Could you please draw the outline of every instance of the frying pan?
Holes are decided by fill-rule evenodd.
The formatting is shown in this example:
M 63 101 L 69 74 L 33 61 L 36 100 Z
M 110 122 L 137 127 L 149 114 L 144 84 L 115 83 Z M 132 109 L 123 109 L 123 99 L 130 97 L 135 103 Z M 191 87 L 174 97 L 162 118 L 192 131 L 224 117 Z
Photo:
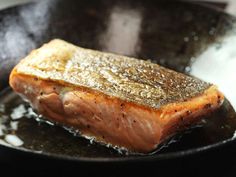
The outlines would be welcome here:
M 19 100 L 8 88 L 8 81 L 9 73 L 16 63 L 33 49 L 54 38 L 60 38 L 82 47 L 111 52 L 139 58 L 150 58 L 154 62 L 171 69 L 198 77 L 204 80 L 218 84 L 226 94 L 227 98 L 222 108 L 211 116 L 210 120 L 205 122 L 204 126 L 197 127 L 181 136 L 177 141 L 155 153 L 143 156 L 137 155 L 121 155 L 111 149 L 99 146 L 95 142 L 91 145 L 88 141 L 71 135 L 61 128 L 37 122 L 31 119 L 19 119 L 19 129 L 15 132 L 24 142 L 23 147 L 17 147 L 0 144 L 0 148 L 3 152 L 20 153 L 34 155 L 38 157 L 42 157 L 79 162 L 103 162 L 160 161 L 173 159 L 216 149 L 234 142 L 234 133 L 236 129 L 235 113 L 234 109 L 236 96 L 224 89 L 224 84 L 231 87 L 226 79 L 217 80 L 217 78 L 228 77 L 232 68 L 226 69 L 231 65 L 223 66 L 229 61 L 236 61 L 232 58 L 234 54 L 232 48 L 235 44 L 235 18 L 218 10 L 192 3 L 184 2 L 155 1 L 150 0 L 146 1 L 139 0 L 111 1 L 102 0 L 90 1 L 83 0 L 77 1 L 47 0 L 18 6 L 1 11 L 0 16 L 0 76 L 1 102 L 7 101 L 9 107 L 17 105 Z M 223 77 L 221 72 L 215 73 L 215 69 L 220 66 L 228 72 Z M 214 49 L 220 58 L 220 62 L 215 57 Z

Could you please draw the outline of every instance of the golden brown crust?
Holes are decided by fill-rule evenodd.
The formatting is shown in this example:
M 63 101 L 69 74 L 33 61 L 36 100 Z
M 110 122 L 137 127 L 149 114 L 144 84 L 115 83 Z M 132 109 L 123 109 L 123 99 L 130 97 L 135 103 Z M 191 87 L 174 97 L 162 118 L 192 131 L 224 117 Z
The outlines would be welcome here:
M 54 40 L 49 43 L 34 51 L 17 65 L 15 72 L 22 74 L 34 76 L 39 78 L 77 86 L 87 88 L 101 92 L 109 96 L 116 97 L 129 102 L 133 102 L 147 107 L 158 108 L 164 105 L 178 101 L 183 101 L 200 95 L 211 86 L 211 85 L 198 79 L 191 77 L 185 75 L 162 67 L 149 61 L 139 60 L 133 58 L 81 48 L 60 40 Z

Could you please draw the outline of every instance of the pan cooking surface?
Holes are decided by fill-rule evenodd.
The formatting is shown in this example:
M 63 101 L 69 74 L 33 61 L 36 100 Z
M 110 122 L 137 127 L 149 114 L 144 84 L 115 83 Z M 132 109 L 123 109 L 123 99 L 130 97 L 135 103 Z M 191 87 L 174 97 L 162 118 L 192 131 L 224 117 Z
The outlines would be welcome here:
M 0 95 L 0 144 L 23 151 L 33 152 L 58 157 L 92 161 L 97 160 L 123 160 L 143 158 L 158 159 L 169 158 L 213 148 L 234 140 L 234 136 L 236 128 L 236 114 L 234 110 L 236 106 L 236 95 L 230 90 L 235 90 L 236 86 L 230 76 L 236 74 L 232 66 L 236 65 L 233 48 L 236 42 L 235 23 L 235 19 L 227 14 L 195 4 L 180 2 L 136 1 L 115 1 L 109 2 L 104 0 L 92 1 L 76 1 L 48 0 L 16 7 L 0 12 L 0 48 L 0 89 L 4 90 Z M 111 148 L 107 148 L 79 137 L 73 136 L 62 128 L 48 124 L 44 122 L 36 121 L 37 117 L 28 104 L 8 88 L 8 79 L 10 71 L 16 63 L 33 49 L 54 38 L 60 38 L 85 48 L 89 48 L 121 54 L 139 58 L 150 58 L 154 62 L 166 67 L 195 76 L 218 85 L 227 98 L 222 107 L 202 121 L 200 125 L 193 128 L 180 136 L 175 137 L 168 146 L 164 147 L 150 155 L 143 156 L 137 155 L 128 155 L 121 154 Z

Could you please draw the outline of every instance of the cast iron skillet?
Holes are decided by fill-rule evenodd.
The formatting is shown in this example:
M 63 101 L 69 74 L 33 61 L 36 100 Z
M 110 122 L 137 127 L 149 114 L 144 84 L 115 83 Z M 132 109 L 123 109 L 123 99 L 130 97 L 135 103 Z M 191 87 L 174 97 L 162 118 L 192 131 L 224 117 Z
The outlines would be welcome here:
M 218 84 L 223 90 L 230 101 L 226 100 L 221 109 L 210 115 L 202 125 L 189 131 L 177 139 L 168 146 L 155 153 L 143 156 L 137 155 L 122 155 L 113 150 L 74 136 L 59 127 L 37 122 L 33 119 L 23 118 L 18 120 L 18 130 L 8 130 L 24 141 L 24 145 L 20 147 L 8 146 L 1 141 L 0 149 L 7 149 L 49 157 L 82 162 L 148 161 L 169 159 L 214 149 L 233 142 L 236 128 L 236 118 L 234 109 L 230 103 L 234 105 L 236 96 L 225 90 L 223 86 L 233 89 L 234 85 L 228 82 L 226 78 L 235 73 L 230 66 L 235 63 L 232 47 L 235 42 L 235 18 L 217 10 L 186 2 L 161 2 L 152 0 L 144 1 L 140 0 L 110 1 L 103 0 L 89 1 L 84 0 L 76 1 L 50 0 L 19 6 L 1 11 L 0 16 L 0 87 L 2 91 L 0 98 L 0 105 L 5 103 L 5 111 L 0 112 L 0 120 L 10 127 L 11 121 L 9 115 L 22 101 L 8 89 L 8 79 L 10 71 L 16 63 L 33 49 L 54 38 L 60 38 L 83 47 L 122 54 L 139 58 L 150 59 L 157 63 L 180 72 L 194 75 L 208 81 Z M 25 104 L 23 108 L 27 109 L 29 105 Z M 232 64 L 224 65 L 231 62 Z

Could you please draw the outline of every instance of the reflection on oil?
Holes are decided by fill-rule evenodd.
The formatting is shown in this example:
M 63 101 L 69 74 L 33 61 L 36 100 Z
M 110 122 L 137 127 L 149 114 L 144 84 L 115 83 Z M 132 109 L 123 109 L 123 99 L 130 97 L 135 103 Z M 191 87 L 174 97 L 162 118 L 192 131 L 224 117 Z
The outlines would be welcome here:
M 8 134 L 9 135 L 5 135 L 5 141 L 11 145 L 16 146 L 22 146 L 24 144 L 22 140 L 17 136 L 16 135 Z
M 100 42 L 103 43 L 103 50 L 106 51 L 111 51 L 115 53 L 127 55 L 133 55 L 137 52 L 137 48 L 138 44 L 139 34 L 141 27 L 142 16 L 141 11 L 137 11 L 134 9 L 128 9 L 116 7 L 114 7 L 111 11 L 109 19 L 107 25 L 107 31 L 103 34 L 102 35 L 101 39 L 107 42 Z
M 14 108 L 11 109 L 11 113 L 8 115 L 4 114 L 6 110 L 5 106 L 4 104 L 0 104 L 0 135 L 1 141 L 0 143 L 2 143 L 8 146 L 21 146 L 25 143 L 16 135 L 16 131 L 18 130 L 19 119 L 23 118 L 25 116 L 27 117 L 28 112 L 26 108 L 23 104 L 20 104 Z
M 236 36 L 234 35 L 230 35 L 224 39 L 220 44 L 214 44 L 210 46 L 201 54 L 195 59 L 192 65 L 190 73 L 191 74 L 204 80 L 215 84 L 218 85 L 219 89 L 223 92 L 234 108 L 236 111 L 236 54 Z
M 20 105 L 13 109 L 13 110 L 10 116 L 12 118 L 10 119 L 16 120 L 22 118 L 26 112 L 26 110 L 24 106 L 25 105 L 20 104 Z

